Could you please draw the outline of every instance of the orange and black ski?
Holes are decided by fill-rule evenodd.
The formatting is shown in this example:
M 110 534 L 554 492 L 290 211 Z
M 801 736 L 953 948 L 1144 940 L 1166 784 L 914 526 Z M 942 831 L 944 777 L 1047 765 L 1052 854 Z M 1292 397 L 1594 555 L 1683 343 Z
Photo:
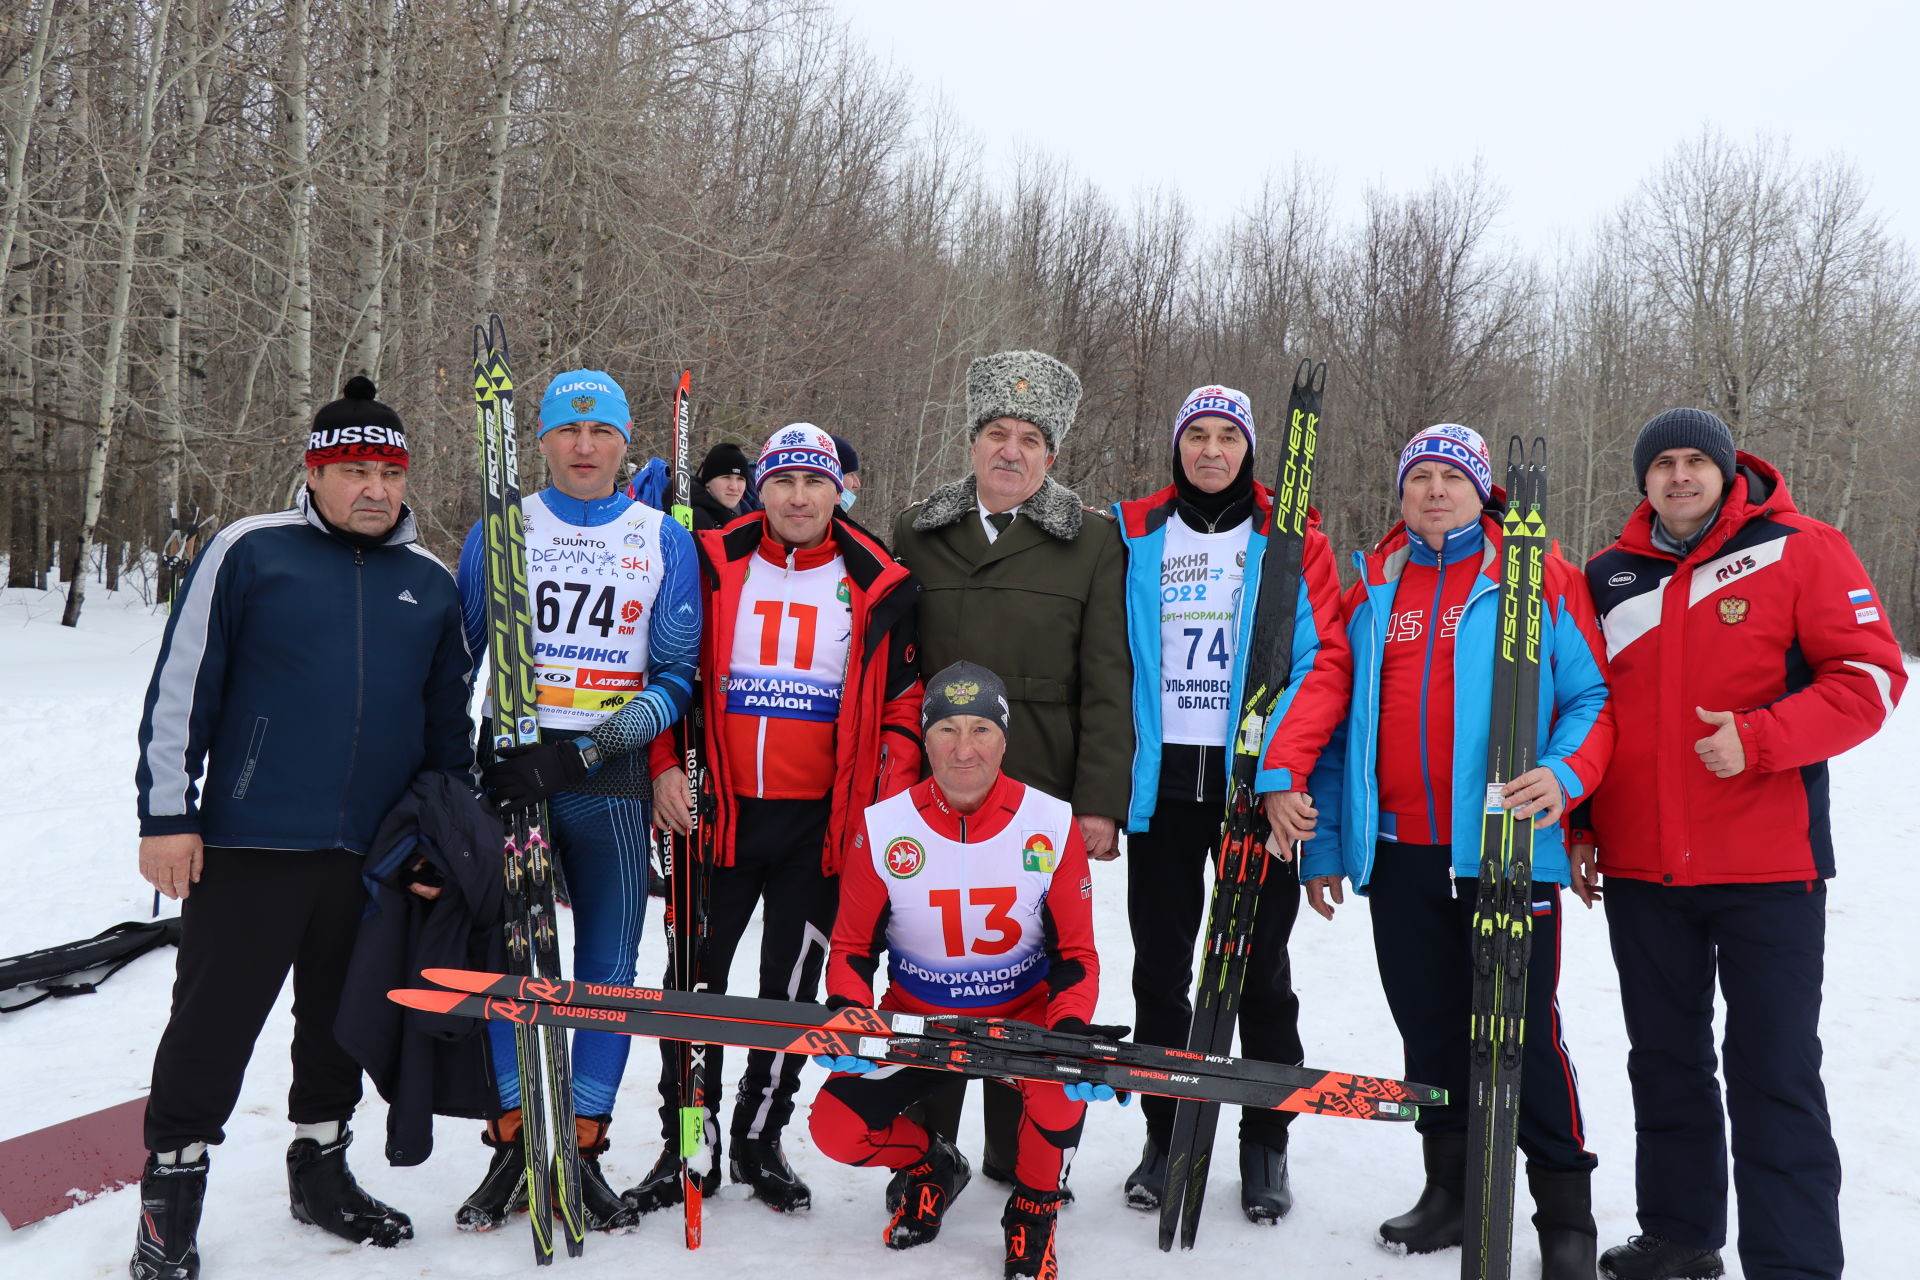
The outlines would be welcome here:
M 815 1005 L 702 993 L 534 979 L 431 968 L 424 976 L 462 990 L 397 990 L 389 998 L 426 1011 L 531 1025 L 579 1027 L 679 1041 L 695 1041 L 795 1053 L 857 1056 L 894 1064 L 1004 1078 L 1106 1083 L 1114 1089 L 1304 1113 L 1392 1121 L 1413 1121 L 1420 1106 L 1445 1102 L 1444 1089 L 1355 1073 L 1241 1060 L 1057 1031 L 1008 1020 L 955 1015 L 935 1017 L 861 1008 L 831 1010 Z

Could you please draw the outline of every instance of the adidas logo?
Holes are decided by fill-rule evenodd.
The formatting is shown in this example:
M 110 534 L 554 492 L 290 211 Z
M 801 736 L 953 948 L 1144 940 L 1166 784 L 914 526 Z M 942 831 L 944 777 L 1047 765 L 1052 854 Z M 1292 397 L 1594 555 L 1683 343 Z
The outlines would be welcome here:
M 401 601 L 411 604 L 419 603 L 409 590 L 404 589 L 397 598 Z

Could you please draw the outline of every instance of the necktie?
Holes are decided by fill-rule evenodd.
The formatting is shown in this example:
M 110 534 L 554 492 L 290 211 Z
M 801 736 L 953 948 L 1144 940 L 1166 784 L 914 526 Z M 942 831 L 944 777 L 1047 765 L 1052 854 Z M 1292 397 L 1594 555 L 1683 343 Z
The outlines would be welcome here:
M 988 522 L 992 525 L 997 534 L 1005 532 L 1015 518 L 1015 513 L 1009 512 L 989 513 L 987 517 Z

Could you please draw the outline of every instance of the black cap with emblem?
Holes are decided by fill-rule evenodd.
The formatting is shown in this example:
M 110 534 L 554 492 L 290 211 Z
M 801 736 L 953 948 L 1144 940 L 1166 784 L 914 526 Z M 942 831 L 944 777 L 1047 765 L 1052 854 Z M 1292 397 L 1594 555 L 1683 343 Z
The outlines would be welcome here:
M 1009 727 L 1010 711 L 1005 684 L 995 673 L 980 665 L 962 660 L 949 665 L 927 681 L 922 710 L 923 733 L 938 721 L 954 716 L 969 715 L 982 717 L 993 722 L 1005 733 Z

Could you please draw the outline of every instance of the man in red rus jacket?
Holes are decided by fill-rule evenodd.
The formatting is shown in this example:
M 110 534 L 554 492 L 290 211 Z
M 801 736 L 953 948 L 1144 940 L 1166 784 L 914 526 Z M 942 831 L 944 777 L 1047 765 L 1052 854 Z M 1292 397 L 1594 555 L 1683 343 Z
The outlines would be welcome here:
M 887 951 L 890 982 L 880 1007 L 914 1013 L 1003 1017 L 1085 1034 L 1098 997 L 1088 856 L 1070 805 L 1002 774 L 1010 713 L 1004 684 L 992 671 L 962 660 L 929 679 L 921 719 L 932 777 L 866 810 L 846 860 L 828 975 L 829 1007 L 872 1006 L 879 951 Z M 950 1141 L 902 1114 L 951 1077 L 939 1072 L 837 1055 L 815 1059 L 834 1072 L 813 1104 L 809 1126 L 817 1148 L 842 1163 L 889 1168 L 887 1246 L 903 1250 L 935 1239 L 949 1206 L 971 1178 L 968 1161 Z M 1067 1161 L 1079 1142 L 1086 1102 L 1116 1096 L 1105 1084 L 1020 1081 L 1023 1109 L 1018 1130 L 1014 1188 L 1003 1212 L 1006 1278 L 1057 1276 L 1054 1230 Z M 1125 1028 L 1097 1028 L 1099 1034 L 1125 1035 Z
M 1639 749 L 1620 753 L 1575 822 L 1575 889 L 1591 905 L 1600 872 L 1630 1045 L 1628 1067 L 1636 1114 L 1638 1235 L 1602 1256 L 1600 1274 L 1619 1280 L 1720 1276 L 1727 1231 L 1727 1142 L 1712 1039 L 1715 977 L 1727 1010 L 1723 1050 L 1742 1266 L 1749 1279 L 1840 1277 L 1843 1259 L 1837 1204 L 1841 1172 L 1819 1069 L 1826 884 L 1836 869 L 1829 821 L 1827 760 L 1879 731 L 1907 683 L 1901 654 L 1872 583 L 1843 533 L 1798 511 L 1778 470 L 1737 450 L 1726 423 L 1702 409 L 1674 408 L 1643 425 L 1632 458 L 1643 501 L 1617 540 L 1585 569 L 1603 626 L 1618 720 L 1642 734 Z
M 833 927 L 843 858 L 863 809 L 906 788 L 920 773 L 918 652 L 914 624 L 918 583 L 876 538 L 842 517 L 840 460 L 828 433 L 800 422 L 776 430 L 759 455 L 755 479 L 765 510 L 697 535 L 706 616 L 695 695 L 704 711 L 704 752 L 718 803 L 712 816 L 717 864 L 712 870 L 705 980 L 708 991 L 725 992 L 733 955 L 757 905 L 764 902 L 757 995 L 782 1000 L 814 1000 Z M 792 1212 L 810 1207 L 810 1190 L 789 1166 L 779 1142 L 799 1083 L 800 1056 L 750 1051 L 731 1120 L 729 1174 L 775 1211 Z M 689 831 L 687 778 L 667 734 L 652 745 L 656 825 Z M 645 1179 L 625 1194 L 645 1213 L 680 1200 L 675 1111 L 662 1107 L 665 1151 Z M 663 1047 L 662 1098 L 677 1098 L 676 1056 Z M 708 1079 L 725 1079 L 715 1046 Z M 707 1183 L 717 1185 L 718 1145 Z

